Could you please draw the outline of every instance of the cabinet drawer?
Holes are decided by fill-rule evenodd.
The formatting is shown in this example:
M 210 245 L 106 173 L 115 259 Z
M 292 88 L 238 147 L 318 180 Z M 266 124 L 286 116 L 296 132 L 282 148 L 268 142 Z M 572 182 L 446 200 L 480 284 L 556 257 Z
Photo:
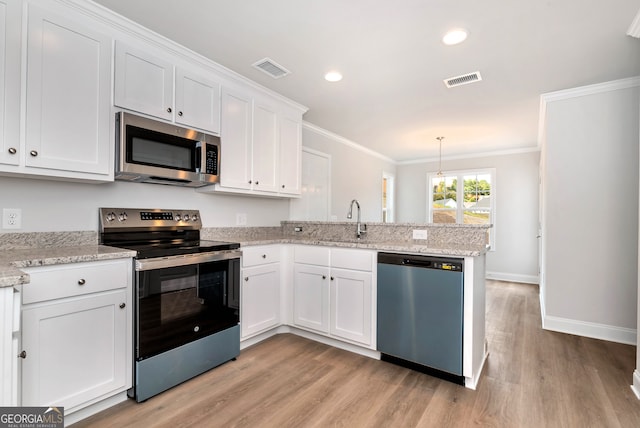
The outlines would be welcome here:
M 243 258 L 243 267 L 247 267 L 279 262 L 280 262 L 280 245 L 274 245 L 272 246 L 262 246 L 242 248 Z
M 126 287 L 128 283 L 132 264 L 130 259 L 122 259 L 117 261 L 70 264 L 24 269 L 30 276 L 30 282 L 22 287 L 22 303 L 26 304 L 98 292 Z
M 294 262 L 299 263 L 316 265 L 325 266 L 329 266 L 330 256 L 330 249 L 326 247 L 310 246 L 296 246 L 294 252 Z
M 373 265 L 373 252 L 364 250 L 342 249 L 339 248 L 331 250 L 331 268 L 340 268 L 353 270 L 372 271 Z

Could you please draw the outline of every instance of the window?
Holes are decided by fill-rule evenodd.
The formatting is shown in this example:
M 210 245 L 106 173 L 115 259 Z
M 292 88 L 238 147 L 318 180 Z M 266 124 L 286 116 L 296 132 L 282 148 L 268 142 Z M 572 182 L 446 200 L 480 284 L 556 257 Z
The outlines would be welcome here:
M 390 223 L 394 222 L 394 175 L 389 173 L 383 172 L 382 185 L 382 223 Z
M 489 230 L 489 240 L 492 248 L 495 248 L 494 236 L 495 220 L 495 169 L 485 169 L 487 170 L 469 171 L 445 172 L 441 175 L 432 172 L 428 176 L 429 190 L 428 221 L 435 223 L 483 224 L 494 224 L 494 228 Z

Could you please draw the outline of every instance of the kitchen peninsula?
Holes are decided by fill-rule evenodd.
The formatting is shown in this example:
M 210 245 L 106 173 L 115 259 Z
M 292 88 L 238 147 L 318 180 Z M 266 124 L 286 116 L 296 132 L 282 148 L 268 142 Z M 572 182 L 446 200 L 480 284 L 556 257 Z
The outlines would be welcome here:
M 254 227 L 202 228 L 202 238 L 240 242 L 243 253 L 241 305 L 242 349 L 278 333 L 290 332 L 374 358 L 381 358 L 376 349 L 376 264 L 378 251 L 453 257 L 464 261 L 464 301 L 463 372 L 466 387 L 475 389 L 488 353 L 485 340 L 485 258 L 489 225 L 384 224 L 367 223 L 367 233 L 357 240 L 355 223 L 283 221 L 280 227 Z M 29 276 L 35 267 L 52 268 L 60 273 L 69 268 L 88 267 L 87 275 L 104 263 L 117 263 L 119 271 L 130 272 L 119 261 L 126 265 L 133 252 L 97 245 L 97 235 L 93 232 L 3 234 L 0 249 L 0 286 L 3 308 L 17 311 L 13 317 L 3 319 L 2 344 L 2 368 L 4 379 L 14 378 L 12 385 L 3 385 L 2 405 L 15 405 L 24 401 L 24 387 L 21 398 L 17 396 L 18 384 L 24 382 L 24 373 L 18 378 L 17 364 L 24 364 L 24 360 L 16 359 L 14 354 L 23 347 L 28 325 L 23 321 L 20 330 L 13 328 L 15 321 L 25 317 L 25 309 L 33 301 L 38 308 L 43 297 L 30 291 L 59 293 L 37 283 L 37 276 Z M 301 292 L 312 291 L 298 287 L 297 280 L 305 277 L 305 284 L 325 276 L 333 281 L 321 290 L 327 306 L 318 306 L 318 324 L 314 323 L 315 307 L 304 307 L 309 310 L 303 314 L 295 307 L 319 302 L 312 293 L 307 300 L 300 300 Z M 121 385 L 116 396 L 98 395 L 104 399 L 101 408 L 90 409 L 101 402 L 75 403 L 80 418 L 127 398 Z M 131 284 L 120 281 L 121 288 L 113 291 L 118 298 L 111 303 L 117 308 Z M 344 301 L 336 297 L 341 283 L 351 287 Z M 417 229 L 425 239 L 412 239 Z M 73 405 L 65 405 L 66 409 L 73 410 Z M 58 283 L 50 282 L 48 286 L 52 288 Z M 123 301 L 129 309 L 129 300 Z

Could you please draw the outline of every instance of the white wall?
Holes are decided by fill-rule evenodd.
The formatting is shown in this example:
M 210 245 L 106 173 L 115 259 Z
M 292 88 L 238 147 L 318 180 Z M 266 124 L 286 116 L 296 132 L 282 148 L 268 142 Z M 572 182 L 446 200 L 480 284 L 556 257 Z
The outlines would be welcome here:
M 494 188 L 496 192 L 495 247 L 487 255 L 487 277 L 504 280 L 537 283 L 538 279 L 538 243 L 536 237 L 538 233 L 538 175 L 539 152 L 531 152 L 459 159 L 443 159 L 443 171 L 491 168 L 496 168 L 496 181 Z M 427 217 L 427 173 L 437 171 L 439 162 L 426 162 L 415 164 L 402 164 L 397 166 L 397 221 L 424 223 Z
M 21 208 L 23 217 L 21 230 L 0 229 L 1 232 L 81 231 L 98 231 L 98 207 L 121 207 L 177 209 L 181 208 L 200 209 L 204 227 L 236 226 L 236 213 L 247 213 L 247 226 L 279 226 L 281 220 L 288 219 L 289 201 L 285 200 L 226 195 L 197 193 L 194 189 L 152 184 L 120 182 L 100 184 L 92 184 L 17 178 L 0 177 L 0 208 Z
M 331 194 L 331 214 L 335 216 L 337 221 L 347 221 L 346 217 L 351 199 L 356 199 L 360 202 L 362 221 L 380 222 L 382 218 L 382 171 L 395 173 L 396 167 L 392 161 L 360 147 L 356 144 L 336 135 L 306 123 L 303 127 L 302 141 L 304 146 L 331 155 L 331 179 L 332 183 Z
M 544 95 L 542 106 L 546 108 L 543 177 L 543 254 L 545 269 L 542 285 L 543 326 L 549 329 L 629 343 L 636 342 L 638 278 L 638 151 L 639 131 L 640 79 L 623 80 Z

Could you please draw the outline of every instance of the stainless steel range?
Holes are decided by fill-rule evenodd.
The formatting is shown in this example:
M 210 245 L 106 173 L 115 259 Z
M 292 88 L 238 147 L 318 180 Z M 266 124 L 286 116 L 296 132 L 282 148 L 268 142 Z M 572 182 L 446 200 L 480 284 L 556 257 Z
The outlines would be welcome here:
M 134 209 L 130 208 L 100 208 L 100 244 L 135 250 L 134 311 L 134 373 L 133 386 L 128 395 L 140 402 L 238 356 L 240 339 L 239 316 L 240 252 L 238 243 L 200 240 L 201 220 L 199 210 Z

